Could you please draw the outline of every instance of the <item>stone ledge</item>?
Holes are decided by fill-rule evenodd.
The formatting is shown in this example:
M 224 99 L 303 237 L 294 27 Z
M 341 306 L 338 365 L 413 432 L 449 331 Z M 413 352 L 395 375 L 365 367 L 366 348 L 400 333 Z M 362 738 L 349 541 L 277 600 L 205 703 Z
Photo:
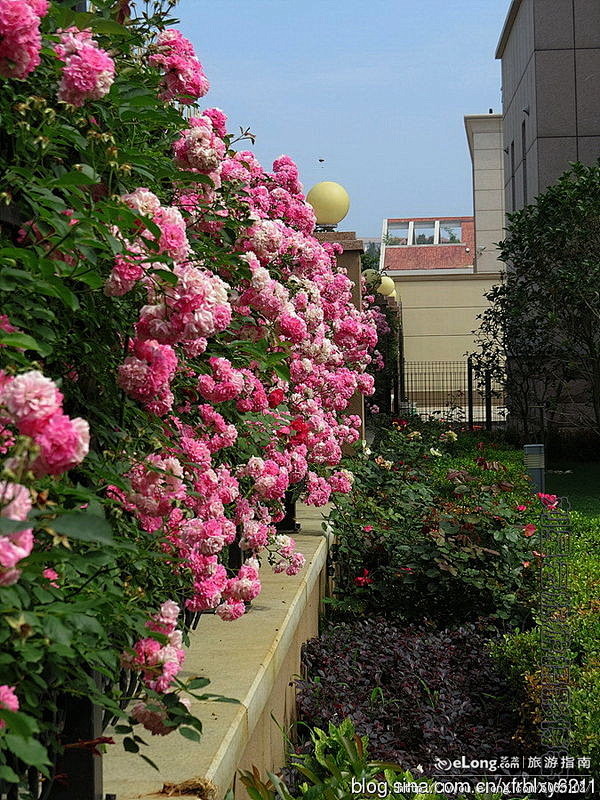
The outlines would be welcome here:
M 166 737 L 156 737 L 140 732 L 149 745 L 141 751 L 160 767 L 157 773 L 138 756 L 124 752 L 119 743 L 104 756 L 104 793 L 115 794 L 118 800 L 152 800 L 179 795 L 160 793 L 165 783 L 179 785 L 187 781 L 204 779 L 218 786 L 216 798 L 222 798 L 232 784 L 236 771 L 244 760 L 259 755 L 255 762 L 261 771 L 282 765 L 276 762 L 283 750 L 283 739 L 270 717 L 272 705 L 284 718 L 276 719 L 284 728 L 293 718 L 295 712 L 284 688 L 299 669 L 299 649 L 301 642 L 317 633 L 318 610 L 315 606 L 315 596 L 322 597 L 329 537 L 321 531 L 321 510 L 298 506 L 302 532 L 295 537 L 300 551 L 306 556 L 307 564 L 298 576 L 274 575 L 267 564 L 263 569 L 263 590 L 246 615 L 236 622 L 227 623 L 212 615 L 203 617 L 197 630 L 193 632 L 182 677 L 205 676 L 212 680 L 206 691 L 240 700 L 238 704 L 192 701 L 192 709 L 203 721 L 204 731 L 200 744 L 188 741 L 176 732 Z M 261 756 L 275 763 L 259 763 Z M 260 748 L 252 739 L 261 739 Z M 257 730 L 266 726 L 275 730 Z M 200 791 L 195 797 L 204 798 Z

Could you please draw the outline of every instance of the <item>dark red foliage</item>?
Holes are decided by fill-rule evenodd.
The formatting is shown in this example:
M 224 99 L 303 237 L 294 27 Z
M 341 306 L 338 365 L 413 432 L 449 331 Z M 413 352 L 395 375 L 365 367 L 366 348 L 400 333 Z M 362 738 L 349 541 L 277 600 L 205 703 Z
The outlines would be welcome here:
M 478 758 L 525 753 L 524 744 L 513 739 L 519 724 L 517 699 L 486 651 L 484 636 L 472 624 L 453 630 L 440 631 L 427 627 L 407 627 L 379 618 L 340 624 L 305 644 L 303 660 L 309 678 L 298 682 L 298 717 L 311 726 L 327 727 L 329 721 L 339 724 L 346 716 L 354 721 L 358 734 L 369 736 L 369 752 L 373 758 L 393 761 L 413 770 L 420 763 L 426 774 L 432 774 L 435 758 L 468 757 Z

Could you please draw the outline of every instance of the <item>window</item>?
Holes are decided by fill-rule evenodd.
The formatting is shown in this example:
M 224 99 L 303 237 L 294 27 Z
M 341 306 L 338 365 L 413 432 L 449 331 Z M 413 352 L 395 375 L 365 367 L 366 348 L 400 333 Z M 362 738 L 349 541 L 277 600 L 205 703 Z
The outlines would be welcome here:
M 430 245 L 435 243 L 435 223 L 425 222 L 414 222 L 413 240 L 412 243 L 416 245 Z
M 463 243 L 462 221 L 449 219 L 451 220 L 430 220 L 394 222 L 388 222 L 387 233 L 385 240 L 385 246 L 411 246 L 434 245 L 444 245 L 448 244 L 459 245 Z
M 442 220 L 439 224 L 439 244 L 460 244 L 462 240 L 462 226 L 460 222 L 456 221 L 448 221 Z
M 409 222 L 403 222 L 401 223 L 389 223 L 388 226 L 386 245 L 390 246 L 408 245 L 409 229 Z

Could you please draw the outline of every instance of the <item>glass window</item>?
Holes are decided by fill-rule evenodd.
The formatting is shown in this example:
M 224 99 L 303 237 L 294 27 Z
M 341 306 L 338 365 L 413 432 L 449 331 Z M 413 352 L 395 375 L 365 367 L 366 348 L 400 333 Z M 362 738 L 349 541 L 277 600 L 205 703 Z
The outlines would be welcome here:
M 439 244 L 459 244 L 462 240 L 462 227 L 460 222 L 456 221 L 446 221 L 442 220 L 439 224 L 440 228 L 439 239 Z
M 435 238 L 435 224 L 428 222 L 414 222 L 413 244 L 418 245 L 429 245 L 434 244 Z
M 389 246 L 407 245 L 408 241 L 408 233 L 409 229 L 408 222 L 401 223 L 388 223 L 388 233 L 386 243 Z

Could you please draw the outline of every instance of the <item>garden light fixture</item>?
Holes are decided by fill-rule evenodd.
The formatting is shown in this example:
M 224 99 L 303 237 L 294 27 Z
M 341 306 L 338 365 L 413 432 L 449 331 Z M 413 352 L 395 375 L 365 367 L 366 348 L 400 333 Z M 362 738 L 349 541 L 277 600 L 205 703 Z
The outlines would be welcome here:
M 377 289 L 377 292 L 385 296 L 390 296 L 394 293 L 395 289 L 395 282 L 391 277 L 383 275 L 381 279 L 381 283 Z
M 312 206 L 316 216 L 317 228 L 323 231 L 329 231 L 334 230 L 339 222 L 347 215 L 350 205 L 350 198 L 345 188 L 336 182 L 328 181 L 316 183 L 307 194 L 306 200 Z

